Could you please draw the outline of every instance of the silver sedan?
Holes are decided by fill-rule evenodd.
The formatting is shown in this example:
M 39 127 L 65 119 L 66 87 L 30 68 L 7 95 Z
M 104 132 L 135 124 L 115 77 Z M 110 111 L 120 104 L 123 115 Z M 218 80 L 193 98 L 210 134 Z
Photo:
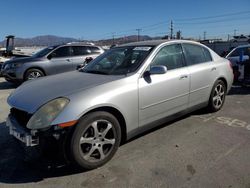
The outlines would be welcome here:
M 25 83 L 15 90 L 8 98 L 8 102 L 12 109 L 6 123 L 10 130 L 10 134 L 30 147 L 38 145 L 49 140 L 54 140 L 62 144 L 66 155 L 76 164 L 85 169 L 91 169 L 96 168 L 104 164 L 112 158 L 121 143 L 142 132 L 179 116 L 201 108 L 207 108 L 213 112 L 220 110 L 224 103 L 226 95 L 230 89 L 233 81 L 232 69 L 229 61 L 220 57 L 210 49 L 200 43 L 182 40 L 174 40 L 170 41 L 150 41 L 126 44 L 113 48 L 97 58 L 81 70 L 42 78 Z

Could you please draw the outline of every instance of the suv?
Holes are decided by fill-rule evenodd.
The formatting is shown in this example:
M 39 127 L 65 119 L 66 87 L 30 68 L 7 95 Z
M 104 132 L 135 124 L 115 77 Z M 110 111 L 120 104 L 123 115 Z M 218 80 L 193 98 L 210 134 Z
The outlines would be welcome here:
M 56 74 L 75 70 L 84 65 L 86 59 L 94 59 L 105 51 L 100 47 L 92 45 L 86 45 L 74 43 L 70 43 L 65 45 L 54 46 L 48 47 L 42 50 L 30 57 L 23 58 L 13 59 L 4 63 L 1 69 L 1 73 L 7 81 L 17 83 L 23 82 L 27 80 L 32 80 L 44 76 Z

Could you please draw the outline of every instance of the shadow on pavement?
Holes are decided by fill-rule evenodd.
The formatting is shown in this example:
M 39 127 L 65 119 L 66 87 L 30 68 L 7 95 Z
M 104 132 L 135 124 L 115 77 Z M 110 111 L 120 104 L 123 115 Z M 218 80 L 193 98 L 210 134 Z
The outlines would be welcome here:
M 232 87 L 229 93 L 227 94 L 230 95 L 246 95 L 250 94 L 250 87 L 244 87 L 240 85 L 236 85 L 232 86 Z
M 0 90 L 14 89 L 18 87 L 19 85 L 5 81 L 1 82 L 0 83 Z
M 13 184 L 25 183 L 38 182 L 43 180 L 47 178 L 67 176 L 72 174 L 83 173 L 83 171 L 78 170 L 69 165 L 51 166 L 53 162 L 49 160 L 45 160 L 41 158 L 33 161 L 28 162 L 24 161 L 25 157 L 25 152 L 18 141 L 14 138 L 8 134 L 8 129 L 5 125 L 5 122 L 0 123 L 0 153 L 1 151 L 0 160 L 0 183 Z

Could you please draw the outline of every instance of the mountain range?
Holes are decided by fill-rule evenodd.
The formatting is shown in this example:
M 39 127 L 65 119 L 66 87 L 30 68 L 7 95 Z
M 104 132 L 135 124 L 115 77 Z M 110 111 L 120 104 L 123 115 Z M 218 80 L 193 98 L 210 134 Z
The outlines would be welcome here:
M 51 35 L 42 35 L 44 36 L 39 36 L 31 38 L 20 38 L 16 37 L 14 42 L 16 47 L 20 47 L 39 46 L 49 46 L 63 44 L 71 42 L 79 42 L 79 40 L 74 38 L 64 37 L 55 36 Z M 127 36 L 119 38 L 102 40 L 93 41 L 93 40 L 89 41 L 85 40 L 80 42 L 89 42 L 94 43 L 98 45 L 105 45 L 120 44 L 137 41 L 137 35 L 130 35 L 132 36 Z M 150 40 L 155 39 L 157 38 L 152 38 L 146 35 L 142 36 L 140 36 L 140 40 Z M 6 41 L 7 40 L 2 40 L 4 41 L 0 42 L 0 46 L 5 47 Z

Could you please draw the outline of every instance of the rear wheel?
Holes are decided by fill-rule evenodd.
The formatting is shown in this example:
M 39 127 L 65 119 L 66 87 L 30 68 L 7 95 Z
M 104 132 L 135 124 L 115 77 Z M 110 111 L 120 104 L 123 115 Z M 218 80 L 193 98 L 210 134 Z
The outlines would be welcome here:
M 217 80 L 214 85 L 211 93 L 209 101 L 209 106 L 208 104 L 209 109 L 211 112 L 215 112 L 221 109 L 225 101 L 226 92 L 226 88 L 225 83 L 221 80 Z
M 113 156 L 117 150 L 120 144 L 121 138 L 121 131 L 119 123 L 117 119 L 111 114 L 103 111 L 98 111 L 100 112 L 95 112 L 88 114 L 80 120 L 73 133 L 71 140 L 70 148 L 72 157 L 75 163 L 80 167 L 84 169 L 93 169 L 101 166 L 110 160 Z
M 29 69 L 25 74 L 25 78 L 24 76 L 25 81 L 30 80 L 37 79 L 37 78 L 45 76 L 43 72 L 41 70 L 37 69 Z

